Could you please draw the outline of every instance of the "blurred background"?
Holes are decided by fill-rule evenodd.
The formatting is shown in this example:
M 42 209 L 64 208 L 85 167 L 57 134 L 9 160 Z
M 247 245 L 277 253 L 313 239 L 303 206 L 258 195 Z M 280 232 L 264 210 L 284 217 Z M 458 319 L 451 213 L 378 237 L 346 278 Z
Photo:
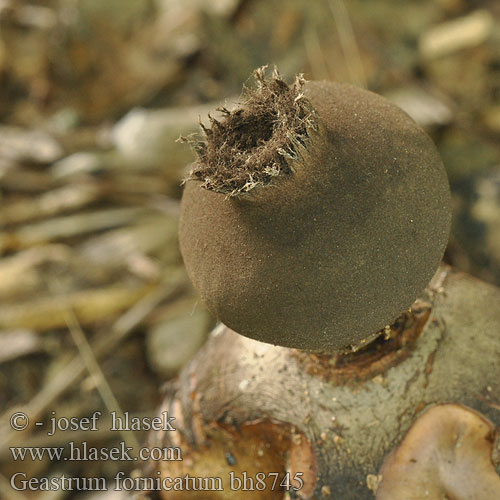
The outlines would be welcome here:
M 110 411 L 151 416 L 160 402 L 162 384 L 173 377 L 202 345 L 214 323 L 190 287 L 179 255 L 176 232 L 181 179 L 193 157 L 189 147 L 174 140 L 198 130 L 199 119 L 222 103 L 234 103 L 255 67 L 274 63 L 288 81 L 299 71 L 307 78 L 351 82 L 384 95 L 404 109 L 432 135 L 441 154 L 452 186 L 454 217 L 452 233 L 445 261 L 492 284 L 500 285 L 500 3 L 496 0 L 32 0 L 0 0 L 0 443 L 0 498 L 53 500 L 67 498 L 118 499 L 121 493 L 12 492 L 8 481 L 13 472 L 26 471 L 29 476 L 114 476 L 117 471 L 133 472 L 128 463 L 112 462 L 12 461 L 8 446 L 61 446 L 72 440 L 105 447 L 124 439 L 133 447 L 145 437 L 140 433 L 118 435 L 106 424 Z M 7 418 L 19 408 L 34 422 L 54 416 L 83 417 L 102 410 L 101 432 L 59 432 L 53 439 L 32 426 L 22 433 L 11 430 Z

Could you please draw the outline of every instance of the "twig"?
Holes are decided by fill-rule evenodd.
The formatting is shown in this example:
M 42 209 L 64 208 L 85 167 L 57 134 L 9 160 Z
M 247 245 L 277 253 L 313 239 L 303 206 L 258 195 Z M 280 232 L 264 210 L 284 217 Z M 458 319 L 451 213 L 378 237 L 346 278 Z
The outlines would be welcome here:
M 109 333 L 98 339 L 93 346 L 93 350 L 97 359 L 104 356 L 113 350 L 160 302 L 174 296 L 178 292 L 182 290 L 186 284 L 186 278 L 185 273 L 180 271 L 170 276 L 124 314 L 115 322 Z M 30 420 L 34 421 L 42 415 L 58 397 L 79 380 L 86 373 L 86 368 L 82 358 L 78 355 L 73 357 L 31 401 L 19 410 L 29 415 Z M 0 442 L 2 446 L 6 446 L 17 437 L 17 433 L 11 430 L 9 426 L 5 424 L 0 428 Z M 15 410 L 11 408 L 2 414 L 0 422 L 8 422 L 10 414 Z
M 22 302 L 15 304 L 7 304 L 0 306 L 0 329 L 6 330 L 20 328 L 28 328 L 37 331 L 43 331 L 53 328 L 61 328 L 65 326 L 64 308 L 70 307 L 74 310 L 84 325 L 91 323 L 104 317 L 110 317 L 131 306 L 148 293 L 151 285 L 144 285 L 134 287 L 114 286 L 93 290 L 85 290 L 77 291 L 67 294 L 59 294 L 30 301 L 28 305 Z
M 312 76 L 314 80 L 328 79 L 330 75 L 325 60 L 319 37 L 316 28 L 310 25 L 305 31 L 303 36 L 307 57 L 311 66 Z
M 367 89 L 367 82 L 365 73 L 358 46 L 349 14 L 343 0 L 329 0 L 329 5 L 335 21 L 347 68 L 352 82 L 361 86 Z
M 83 331 L 73 310 L 67 307 L 64 312 L 69 330 L 84 363 L 97 388 L 106 407 L 110 413 L 114 413 L 122 418 L 123 422 L 125 415 L 102 370 L 98 362 L 94 352 L 87 339 Z M 125 442 L 135 450 L 139 450 L 139 443 L 133 431 L 121 430 L 120 432 Z

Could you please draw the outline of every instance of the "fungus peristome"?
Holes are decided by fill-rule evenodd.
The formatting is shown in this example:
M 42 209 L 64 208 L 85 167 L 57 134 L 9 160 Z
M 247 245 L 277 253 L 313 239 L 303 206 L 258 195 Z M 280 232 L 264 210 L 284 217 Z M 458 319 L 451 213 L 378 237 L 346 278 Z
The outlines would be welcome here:
M 400 445 L 387 457 L 380 472 L 382 479 L 377 491 L 376 500 L 464 500 L 494 500 L 500 498 L 500 477 L 496 472 L 492 459 L 498 432 L 492 422 L 474 410 L 457 404 L 443 404 L 432 407 L 419 417 L 410 429 Z
M 257 89 L 246 90 L 244 103 L 231 112 L 223 108 L 224 117 L 219 121 L 211 118 L 211 128 L 204 128 L 205 138 L 193 144 L 198 156 L 184 189 L 180 223 L 180 246 L 188 274 L 211 312 L 222 322 L 242 335 L 273 344 L 315 351 L 332 352 L 365 339 L 388 324 L 409 307 L 431 279 L 443 255 L 450 227 L 450 195 L 446 174 L 434 144 L 424 131 L 404 112 L 384 98 L 351 85 L 328 82 L 306 82 L 298 77 L 290 86 L 276 73 L 266 81 L 262 71 L 257 72 Z

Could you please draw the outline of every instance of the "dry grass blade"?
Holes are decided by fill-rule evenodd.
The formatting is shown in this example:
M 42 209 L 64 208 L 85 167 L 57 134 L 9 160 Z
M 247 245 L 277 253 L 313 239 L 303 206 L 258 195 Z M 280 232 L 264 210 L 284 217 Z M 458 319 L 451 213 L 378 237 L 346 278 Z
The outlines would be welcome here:
M 313 80 L 331 79 L 319 38 L 316 27 L 313 25 L 309 25 L 305 31 L 303 37 L 307 56 L 311 69 Z
M 73 310 L 68 308 L 64 311 L 69 331 L 77 347 L 81 357 L 88 371 L 91 376 L 100 395 L 108 411 L 118 416 L 124 420 L 124 413 L 109 384 L 83 331 Z M 139 443 L 133 431 L 124 430 L 120 432 L 125 442 L 135 450 L 139 450 Z
M 70 238 L 129 224 L 148 211 L 143 208 L 119 208 L 117 209 L 101 210 L 93 212 L 54 218 L 36 223 L 25 225 L 18 229 L 0 235 L 0 251 L 24 248 L 55 240 Z
M 345 62 L 352 82 L 367 89 L 367 81 L 356 38 L 348 11 L 343 0 L 329 0 L 329 5 L 335 21 L 340 41 L 345 58 Z
M 18 293 L 28 292 L 36 288 L 36 286 L 42 279 L 41 275 L 37 269 L 37 266 L 54 262 L 65 262 L 69 260 L 71 252 L 65 245 L 49 244 L 48 245 L 32 248 L 16 253 L 11 256 L 0 259 L 0 298 L 3 301 L 10 301 L 17 298 Z
M 100 192 L 96 185 L 88 183 L 84 184 L 69 185 L 49 191 L 35 198 L 24 198 L 20 200 L 9 203 L 5 203 L 0 214 L 0 225 L 15 224 L 22 223 L 43 217 L 52 216 L 64 211 L 74 210 L 79 209 L 98 199 Z
M 185 273 L 179 272 L 172 274 L 117 320 L 109 331 L 103 334 L 92 346 L 93 351 L 97 359 L 110 353 L 158 304 L 179 292 L 186 286 L 186 278 Z M 33 421 L 40 416 L 70 387 L 76 383 L 85 373 L 86 368 L 82 358 L 78 355 L 70 360 L 63 369 L 56 374 L 28 404 L 21 408 Z M 18 435 L 5 425 L 0 428 L 0 441 L 3 446 L 7 446 Z M 11 408 L 4 412 L 0 421 L 7 422 L 9 415 L 15 410 Z
M 8 304 L 0 306 L 0 329 L 28 328 L 38 331 L 43 331 L 53 328 L 63 328 L 67 324 L 63 308 L 72 308 L 78 316 L 82 324 L 87 325 L 102 318 L 111 317 L 130 307 L 147 294 L 151 289 L 151 285 L 140 285 L 133 287 L 115 286 L 94 290 L 75 291 L 68 294 L 61 294 L 54 296 L 35 299 L 26 303 Z

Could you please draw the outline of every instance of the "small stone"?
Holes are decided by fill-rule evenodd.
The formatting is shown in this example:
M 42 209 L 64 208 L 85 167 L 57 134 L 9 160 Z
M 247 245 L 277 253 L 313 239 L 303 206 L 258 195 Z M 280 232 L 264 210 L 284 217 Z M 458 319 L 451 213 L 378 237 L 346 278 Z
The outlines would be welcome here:
M 382 479 L 382 475 L 380 475 L 368 474 L 366 478 L 366 482 L 368 489 L 372 491 L 375 495 L 376 493 L 379 485 Z
M 96 172 L 101 166 L 101 161 L 96 154 L 88 152 L 78 152 L 64 158 L 55 163 L 51 168 L 53 175 L 57 178 L 81 174 L 88 174 Z
M 58 159 L 63 155 L 63 151 L 59 143 L 50 135 L 40 130 L 31 130 L 18 127 L 4 126 L 0 126 L 0 157 L 14 161 L 28 161 L 40 164 L 48 164 L 53 162 Z
M 483 119 L 484 122 L 488 128 L 497 133 L 500 133 L 500 105 L 496 105 L 491 107 L 484 112 Z
M 170 165 L 175 164 L 182 168 L 192 161 L 192 154 L 189 147 L 185 144 L 176 142 L 180 135 L 188 135 L 199 130 L 199 117 L 206 115 L 213 105 L 202 105 L 189 108 L 175 109 L 177 108 L 149 110 L 141 108 L 134 108 L 121 119 L 113 128 L 111 134 L 111 139 L 114 145 L 123 156 L 132 160 L 143 162 L 143 166 L 158 165 L 163 163 L 167 157 Z
M 15 359 L 28 354 L 42 350 L 42 343 L 39 335 L 30 330 L 14 330 L 12 331 L 0 332 L 0 363 Z
M 449 123 L 453 120 L 454 116 L 453 112 L 443 99 L 429 93 L 418 87 L 407 87 L 392 91 L 385 95 L 388 99 L 400 107 L 405 111 L 420 125 L 424 127 L 445 125 Z
M 325 498 L 331 495 L 331 491 L 330 487 L 325 485 L 321 489 L 321 494 L 323 498 Z
M 465 49 L 478 46 L 487 40 L 493 31 L 494 27 L 494 20 L 491 14 L 485 10 L 476 10 L 469 15 L 440 24 L 423 33 L 419 41 L 419 52 L 424 59 L 431 59 L 447 55 Z
M 341 436 L 337 435 L 336 434 L 333 438 L 334 443 L 337 445 L 338 445 L 342 444 L 343 440 L 343 438 Z
M 166 318 L 155 326 L 148 332 L 146 340 L 147 354 L 152 368 L 162 376 L 174 377 L 179 371 L 194 355 L 202 345 L 207 337 L 211 321 L 207 312 L 201 307 L 194 309 L 192 303 L 188 303 L 185 307 L 179 309 L 173 316 Z
M 244 391 L 248 388 L 249 384 L 250 383 L 248 379 L 243 379 L 238 386 L 239 390 L 243 392 Z

